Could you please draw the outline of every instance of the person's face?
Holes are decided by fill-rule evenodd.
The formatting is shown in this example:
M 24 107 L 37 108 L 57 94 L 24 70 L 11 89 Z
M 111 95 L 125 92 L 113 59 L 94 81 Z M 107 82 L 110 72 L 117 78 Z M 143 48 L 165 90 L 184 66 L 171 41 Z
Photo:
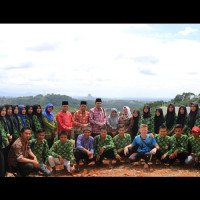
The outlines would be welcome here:
M 119 135 L 123 136 L 125 132 L 125 129 L 123 128 L 119 128 L 118 131 Z
M 105 138 L 107 134 L 107 130 L 103 129 L 101 129 L 100 134 L 101 138 Z
M 174 109 L 172 105 L 170 105 L 169 108 L 169 112 L 173 112 Z
M 33 112 L 33 107 L 31 107 L 33 106 L 29 107 L 28 112 L 28 114 L 32 114 Z
M 145 113 L 148 113 L 149 110 L 148 107 L 145 107 L 144 110 Z
M 26 108 L 23 108 L 22 110 L 22 114 L 25 115 L 26 113 Z
M 140 132 L 142 136 L 145 136 L 148 132 L 148 128 L 147 127 L 143 127 L 139 129 Z
M 123 108 L 124 114 L 127 115 L 128 114 L 128 110 L 125 106 L 125 108 Z
M 111 117 L 116 117 L 117 116 L 117 112 L 115 111 L 113 111 L 111 115 L 113 116 Z
M 160 116 L 160 114 L 159 110 L 156 110 L 156 115 L 159 116 Z
M 67 140 L 67 135 L 61 135 L 60 138 L 61 143 L 63 143 L 64 144 Z
M 47 112 L 52 112 L 53 111 L 53 107 L 51 105 L 47 110 L 49 111 Z
M 196 110 L 196 108 L 194 104 L 191 104 L 190 108 L 192 112 L 195 112 Z
M 80 110 L 83 112 L 85 112 L 87 107 L 88 106 L 83 104 L 81 105 L 80 106 Z
M 38 114 L 41 113 L 41 108 L 42 107 L 38 106 L 36 111 Z
M 138 113 L 136 111 L 132 113 L 134 114 L 133 115 L 135 118 L 138 117 Z
M 162 138 L 166 136 L 167 132 L 166 128 L 161 128 L 160 130 L 159 128 L 159 133 Z
M 102 104 L 102 102 L 96 102 L 95 104 L 96 108 L 101 108 Z
M 15 107 L 14 112 L 14 114 L 18 114 L 19 110 L 18 107 Z
M 67 111 L 68 111 L 69 106 L 67 105 L 62 105 L 62 110 L 66 112 Z
M 1 116 L 4 117 L 6 114 L 6 108 L 4 107 L 1 112 Z
M 10 115 L 12 114 L 12 107 L 10 106 L 7 111 L 7 114 Z
M 181 135 L 181 130 L 183 129 L 179 128 L 175 128 L 174 132 L 176 137 L 180 137 Z
M 91 136 L 91 131 L 87 130 L 86 131 L 85 129 L 84 134 L 86 140 L 89 139 L 90 134 Z
M 31 130 L 25 130 L 21 135 L 23 139 L 23 140 L 28 141 L 30 139 L 31 135 Z
M 195 138 L 199 137 L 199 132 L 193 131 L 192 132 L 192 133 Z
M 45 137 L 45 132 L 41 132 L 43 133 L 38 133 L 37 136 L 38 140 L 42 141 Z
M 184 112 L 185 112 L 183 108 L 181 106 L 180 110 L 180 114 L 184 114 Z

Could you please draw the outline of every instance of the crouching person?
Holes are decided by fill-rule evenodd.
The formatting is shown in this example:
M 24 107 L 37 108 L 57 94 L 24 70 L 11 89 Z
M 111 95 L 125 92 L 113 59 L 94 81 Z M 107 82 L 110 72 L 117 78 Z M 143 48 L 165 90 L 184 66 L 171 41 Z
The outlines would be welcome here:
M 39 168 L 39 163 L 36 157 L 31 150 L 29 144 L 28 140 L 30 139 L 31 135 L 31 129 L 28 127 L 23 127 L 21 130 L 21 137 L 16 140 L 12 145 L 8 155 L 8 162 L 9 172 L 15 172 L 19 173 L 20 176 L 24 177 L 28 175 L 32 172 L 36 171 L 38 172 L 39 171 L 38 166 Z
M 103 127 L 100 127 L 100 135 L 95 136 L 94 139 L 94 146 L 96 159 L 95 160 L 95 164 L 99 166 L 100 165 L 101 165 L 104 158 L 106 158 L 110 159 L 109 163 L 109 167 L 111 167 L 112 163 L 112 159 L 119 159 L 120 157 L 117 153 L 116 149 L 115 149 L 112 137 L 109 135 L 107 135 L 107 130 L 105 126 L 101 126 Z
M 49 150 L 48 143 L 46 139 L 44 139 L 45 137 L 45 130 L 41 128 L 37 130 L 36 135 L 36 139 L 29 140 L 29 142 L 31 150 L 37 158 L 38 162 L 40 163 L 39 167 L 39 171 L 40 171 L 46 176 L 52 175 L 51 174 L 50 170 L 47 169 L 45 165 L 46 164 L 48 160 L 48 156 Z
M 91 128 L 89 127 L 84 127 L 83 130 L 83 134 L 79 135 L 77 139 L 76 149 L 75 150 L 74 154 L 77 165 L 77 170 L 79 170 L 79 163 L 80 159 L 82 159 L 84 164 L 88 165 L 88 164 L 94 160 L 94 140 L 92 136 L 90 136 L 91 134 Z
M 141 160 L 139 159 L 144 159 L 145 161 L 144 168 L 148 168 L 149 167 L 148 162 L 152 159 L 152 155 L 156 154 L 156 153 L 159 148 L 159 146 L 156 141 L 154 137 L 151 137 L 150 139 L 150 134 L 146 134 L 148 133 L 147 125 L 145 124 L 141 124 L 140 127 L 139 131 L 141 134 L 135 137 L 131 145 L 126 146 L 124 150 L 124 154 L 127 155 L 129 152 L 128 148 L 132 148 L 137 145 L 138 145 L 138 147 L 137 152 L 130 155 L 129 158 L 130 162 L 137 162 Z
M 67 131 L 61 131 L 59 135 L 59 140 L 55 142 L 49 151 L 49 155 L 48 160 L 51 168 L 53 169 L 52 174 L 55 174 L 56 172 L 56 165 L 64 165 L 65 169 L 70 173 L 71 173 L 75 172 L 75 168 L 73 162 L 73 144 L 71 140 L 67 139 L 68 136 Z

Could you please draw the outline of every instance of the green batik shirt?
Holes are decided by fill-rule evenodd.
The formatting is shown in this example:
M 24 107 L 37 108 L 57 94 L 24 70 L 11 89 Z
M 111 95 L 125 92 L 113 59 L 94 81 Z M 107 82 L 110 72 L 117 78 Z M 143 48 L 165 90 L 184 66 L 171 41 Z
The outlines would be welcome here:
M 122 139 L 118 133 L 117 135 L 113 137 L 113 140 L 116 151 L 119 149 L 122 149 L 122 152 L 126 146 L 131 144 L 131 138 L 130 134 L 126 133 L 125 133 L 123 138 Z
M 185 124 L 183 128 L 187 127 L 186 128 L 185 131 L 181 134 L 186 135 L 188 135 L 189 131 L 188 123 L 188 119 L 186 117 L 186 121 Z
M 39 145 L 37 139 L 31 139 L 33 140 L 29 140 L 29 144 L 31 148 L 31 150 L 33 153 L 37 158 L 39 163 L 41 164 L 45 163 L 43 164 L 46 164 L 48 160 L 49 149 L 48 144 L 46 139 L 44 139 L 41 141 L 41 145 L 40 143 Z
M 198 116 L 194 124 L 194 126 L 196 126 L 200 127 L 200 116 Z M 186 135 L 191 134 L 192 130 L 188 125 L 187 133 L 188 134 Z
M 50 121 L 46 118 L 48 117 L 42 116 L 42 119 L 44 123 L 45 135 L 45 137 L 47 140 L 52 138 L 52 136 L 53 132 L 52 134 L 53 129 L 57 127 L 57 122 L 55 116 L 53 120 L 54 121 Z
M 170 154 L 169 151 L 171 148 L 171 137 L 166 135 L 163 139 L 160 134 L 155 134 L 155 139 L 160 148 L 161 153 L 163 154 L 167 153 L 168 155 Z
M 68 161 L 70 161 L 70 166 L 73 166 L 74 157 L 73 156 L 73 145 L 72 141 L 67 139 L 67 141 L 63 144 L 60 140 L 56 141 L 50 149 L 49 151 L 49 155 L 55 157 L 53 158 L 58 158 L 60 156 L 64 159 Z
M 117 152 L 114 145 L 112 137 L 110 135 L 106 135 L 106 137 L 103 142 L 100 138 L 100 135 L 97 136 L 95 136 L 94 139 L 94 154 L 95 156 L 100 155 L 99 150 L 100 152 L 101 147 L 105 147 L 104 148 L 105 151 L 111 149 L 113 149 L 115 156 L 117 153 Z
M 148 125 L 148 133 L 153 133 L 154 135 L 154 117 L 153 116 L 145 118 L 144 119 L 142 115 L 139 126 L 139 128 L 141 124 L 145 124 Z M 139 131 L 137 135 L 140 135 L 140 133 Z
M 20 130 L 19 132 L 17 128 L 14 124 L 13 127 L 13 136 L 14 140 L 18 139 L 20 136 Z
M 177 121 L 177 115 L 175 115 L 175 117 L 173 125 L 170 129 L 167 128 L 167 132 L 171 131 L 175 126 Z M 166 124 L 166 121 L 162 124 L 167 127 Z M 172 131 L 171 136 L 174 135 L 174 131 L 173 133 Z
M 6 132 L 1 123 L 0 121 L 0 129 L 2 136 L 2 148 L 5 148 L 6 146 L 7 141 L 8 143 L 8 136 L 11 136 L 7 133 Z
M 35 132 L 39 131 L 38 130 L 38 129 L 43 128 L 43 127 L 38 118 L 36 115 L 33 115 L 33 119 L 32 117 L 33 121 L 33 123 L 35 128 Z
M 192 148 L 192 152 L 196 154 L 196 156 L 200 156 L 200 135 L 198 139 L 197 139 L 193 136 L 192 136 L 188 138 L 188 143 L 190 144 Z
M 174 136 L 176 135 L 172 135 L 170 139 L 171 139 L 171 148 L 169 152 L 170 155 L 172 153 L 176 150 L 178 150 L 178 153 L 180 153 L 184 151 L 187 151 L 188 149 L 188 136 L 186 135 L 182 135 L 178 138 Z

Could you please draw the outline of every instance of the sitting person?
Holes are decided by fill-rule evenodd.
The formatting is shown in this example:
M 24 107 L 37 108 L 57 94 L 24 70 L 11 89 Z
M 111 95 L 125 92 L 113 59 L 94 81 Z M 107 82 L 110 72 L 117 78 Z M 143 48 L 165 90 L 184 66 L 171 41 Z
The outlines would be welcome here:
M 73 144 L 71 140 L 67 139 L 68 138 L 68 134 L 67 131 L 61 131 L 59 135 L 59 140 L 55 142 L 49 151 L 49 155 L 48 160 L 51 168 L 53 169 L 52 174 L 55 174 L 56 172 L 56 165 L 64 165 L 64 166 L 69 173 L 71 173 L 75 172 L 75 168 L 73 162 L 74 161 L 73 154 Z
M 45 133 L 44 129 L 40 128 L 42 129 L 38 129 L 36 133 L 36 139 L 29 140 L 30 147 L 32 151 L 37 158 L 37 159 L 40 164 L 39 168 L 42 173 L 47 176 L 51 175 L 50 169 L 49 171 L 45 166 L 45 162 L 46 164 L 48 160 L 48 155 L 49 149 L 48 144 L 46 139 L 44 139 L 45 137 Z
M 113 141 L 111 136 L 109 135 L 107 135 L 107 130 L 105 126 L 101 126 L 103 127 L 100 127 L 100 135 L 95 136 L 94 139 L 94 146 L 96 159 L 95 160 L 95 164 L 99 166 L 100 165 L 101 165 L 104 158 L 105 157 L 109 159 L 111 159 L 109 162 L 109 166 L 110 168 L 112 164 L 112 159 L 117 159 L 121 158 L 120 157 L 115 149 Z
M 131 144 L 131 135 L 126 133 L 125 134 L 125 130 L 124 125 L 118 125 L 118 132 L 119 134 L 115 136 L 114 136 L 113 140 L 115 147 L 115 148 L 117 152 L 120 157 L 119 156 L 119 161 L 121 161 L 121 158 L 124 157 L 125 157 L 129 156 L 124 154 L 124 149 L 127 145 Z M 130 154 L 130 151 L 129 152 Z
M 91 128 L 89 127 L 85 127 L 82 129 L 83 133 L 84 134 L 79 135 L 77 139 L 76 149 L 75 150 L 74 154 L 77 165 L 78 170 L 79 168 L 79 163 L 80 159 L 83 159 L 84 164 L 88 164 L 94 160 L 94 140 L 92 136 L 90 136 L 91 134 Z
M 8 155 L 8 163 L 9 171 L 11 172 L 15 172 L 19 173 L 20 176 L 24 177 L 28 175 L 32 172 L 37 171 L 38 173 L 39 169 L 39 163 L 36 156 L 33 153 L 30 148 L 28 140 L 30 139 L 31 135 L 31 129 L 28 127 L 23 127 L 21 130 L 21 137 L 16 140 L 12 145 Z
M 136 162 L 140 161 L 141 158 L 145 160 L 144 168 L 148 168 L 149 167 L 148 162 L 151 160 L 152 156 L 152 155 L 156 154 L 156 152 L 159 148 L 159 146 L 156 141 L 154 137 L 151 137 L 150 139 L 150 134 L 146 134 L 148 133 L 147 125 L 145 124 L 141 124 L 139 129 L 140 135 L 136 136 L 131 144 L 125 147 L 124 152 L 124 153 L 126 156 L 129 152 L 129 148 L 132 147 L 132 148 L 137 145 L 139 146 L 136 152 L 132 154 L 129 157 L 130 162 Z

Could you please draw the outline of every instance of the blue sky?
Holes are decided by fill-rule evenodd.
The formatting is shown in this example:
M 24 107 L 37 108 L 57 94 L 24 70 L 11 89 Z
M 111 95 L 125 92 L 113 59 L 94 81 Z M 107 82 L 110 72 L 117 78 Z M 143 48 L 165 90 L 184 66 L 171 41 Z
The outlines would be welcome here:
M 199 55 L 200 49 L 200 24 L 0 24 L 0 96 L 12 96 L 44 94 L 50 93 L 61 94 L 65 94 L 71 96 L 87 96 L 90 92 L 93 96 L 106 97 L 155 97 L 172 98 L 177 94 L 188 92 L 200 93 L 200 59 Z

